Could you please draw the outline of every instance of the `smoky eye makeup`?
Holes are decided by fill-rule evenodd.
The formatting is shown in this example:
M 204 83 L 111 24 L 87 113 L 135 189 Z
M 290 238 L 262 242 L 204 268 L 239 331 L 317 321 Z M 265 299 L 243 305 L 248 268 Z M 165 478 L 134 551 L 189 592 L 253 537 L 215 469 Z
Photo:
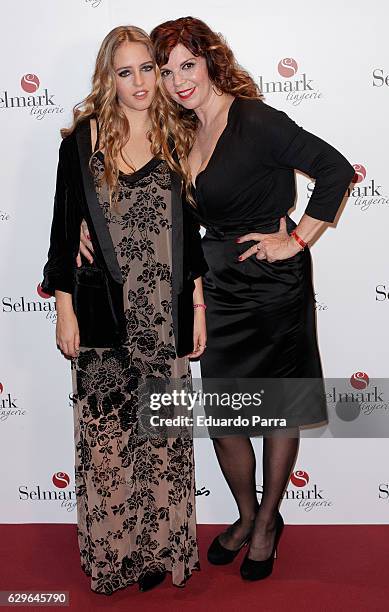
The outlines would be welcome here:
M 130 75 L 131 74 L 130 70 L 126 69 L 121 69 L 123 70 L 119 70 L 117 74 L 121 77 L 124 78 Z
M 117 73 L 120 77 L 124 78 L 132 74 L 132 70 L 127 67 L 125 67 L 118 70 L 117 69 Z M 145 72 L 149 72 L 153 70 L 154 66 L 152 62 L 145 64 L 140 67 L 141 71 Z

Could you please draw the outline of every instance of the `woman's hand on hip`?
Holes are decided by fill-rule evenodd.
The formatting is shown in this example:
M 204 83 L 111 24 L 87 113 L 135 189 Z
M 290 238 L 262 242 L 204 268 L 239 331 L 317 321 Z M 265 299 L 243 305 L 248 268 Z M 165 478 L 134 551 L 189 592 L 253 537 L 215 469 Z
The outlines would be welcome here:
M 249 257 L 254 255 L 258 260 L 266 260 L 271 263 L 276 261 L 283 260 L 290 258 L 297 254 L 302 248 L 293 237 L 288 234 L 286 226 L 286 219 L 284 217 L 280 219 L 280 227 L 278 232 L 270 234 L 265 234 L 253 232 L 237 238 L 236 242 L 241 243 L 249 241 L 256 241 L 256 244 L 252 246 L 239 257 L 239 261 L 243 261 Z
M 93 246 L 90 239 L 89 230 L 85 220 L 83 220 L 81 224 L 80 231 L 80 242 L 79 251 L 76 260 L 77 267 L 81 267 L 82 263 L 81 258 L 81 254 L 91 263 L 93 263 L 93 255 L 92 257 L 93 250 Z

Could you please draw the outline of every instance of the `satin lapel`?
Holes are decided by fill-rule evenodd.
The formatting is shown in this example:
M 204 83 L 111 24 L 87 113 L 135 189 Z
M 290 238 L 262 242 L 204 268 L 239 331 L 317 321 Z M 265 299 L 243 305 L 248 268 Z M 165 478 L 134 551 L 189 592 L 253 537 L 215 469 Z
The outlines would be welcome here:
M 181 179 L 175 172 L 171 170 L 171 184 L 172 226 L 172 284 L 173 292 L 178 294 L 182 291 L 183 285 L 183 214 L 182 207 L 181 184 Z
M 76 134 L 77 143 L 80 161 L 84 190 L 87 204 L 98 242 L 107 268 L 113 279 L 117 282 L 123 284 L 123 279 L 107 224 L 102 210 L 99 204 L 94 183 L 93 176 L 89 168 L 89 161 L 92 153 L 91 146 L 91 140 L 90 125 L 87 121 L 86 123 L 78 127 Z

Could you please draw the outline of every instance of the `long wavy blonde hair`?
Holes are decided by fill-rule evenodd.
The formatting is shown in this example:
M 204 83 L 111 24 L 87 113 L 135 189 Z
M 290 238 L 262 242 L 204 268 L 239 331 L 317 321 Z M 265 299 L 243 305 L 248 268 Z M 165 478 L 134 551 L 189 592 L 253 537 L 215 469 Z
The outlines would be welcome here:
M 171 51 L 179 44 L 183 45 L 195 56 L 202 56 L 206 60 L 209 78 L 218 91 L 232 95 L 236 97 L 261 99 L 262 95 L 258 86 L 248 72 L 239 65 L 232 51 L 222 35 L 213 31 L 207 24 L 200 20 L 192 17 L 185 17 L 165 22 L 155 27 L 149 35 L 154 46 L 154 53 L 157 64 L 160 68 L 168 62 Z M 190 195 L 192 186 L 187 158 L 194 141 L 198 124 L 198 120 L 194 111 L 188 110 L 170 98 L 163 86 L 162 91 L 168 106 L 168 126 L 176 125 L 176 147 L 181 163 L 188 199 L 193 203 Z
M 63 137 L 70 135 L 81 121 L 94 117 L 99 125 L 99 139 L 98 150 L 104 151 L 104 171 L 101 181 L 107 184 L 111 204 L 117 200 L 119 168 L 116 161 L 123 157 L 122 150 L 130 138 L 131 126 L 117 99 L 115 72 L 113 66 L 115 53 L 122 44 L 128 42 L 143 43 L 148 49 L 156 71 L 156 93 L 150 108 L 151 129 L 148 135 L 151 151 L 154 156 L 165 159 L 169 166 L 183 177 L 186 186 L 190 180 L 189 170 L 186 159 L 181 161 L 176 151 L 187 151 L 187 139 L 184 126 L 172 120 L 167 99 L 160 89 L 161 80 L 160 72 L 155 60 L 154 50 L 150 37 L 141 29 L 132 25 L 115 27 L 103 40 L 97 56 L 92 82 L 92 92 L 73 108 L 73 123 L 71 127 L 60 131 Z M 91 162 L 96 152 L 92 153 Z

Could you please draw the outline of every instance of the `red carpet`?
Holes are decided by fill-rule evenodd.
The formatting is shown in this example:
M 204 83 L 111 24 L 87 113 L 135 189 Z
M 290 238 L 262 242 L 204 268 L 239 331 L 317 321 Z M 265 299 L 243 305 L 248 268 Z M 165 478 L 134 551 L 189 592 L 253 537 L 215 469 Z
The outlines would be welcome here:
M 148 593 L 140 593 L 135 586 L 117 592 L 111 596 L 98 595 L 89 590 L 89 580 L 80 569 L 75 529 L 74 525 L 5 525 L 1 525 L 2 556 L 3 560 L 0 572 L 0 590 L 67 590 L 70 594 L 70 605 L 67 609 L 87 612 L 98 609 L 128 610 L 189 612 L 200 609 L 221 612 L 246 610 L 268 612 L 307 610 L 311 612 L 345 612 L 388 611 L 389 604 L 389 526 L 286 526 L 280 542 L 279 553 L 272 576 L 264 581 L 256 583 L 242 582 L 238 570 L 244 551 L 231 566 L 215 567 L 208 564 L 205 557 L 208 544 L 215 535 L 223 529 L 219 526 L 199 525 L 199 535 L 202 569 L 193 575 L 185 588 L 171 587 L 170 574 L 163 584 Z M 35 606 L 24 609 L 43 610 Z

